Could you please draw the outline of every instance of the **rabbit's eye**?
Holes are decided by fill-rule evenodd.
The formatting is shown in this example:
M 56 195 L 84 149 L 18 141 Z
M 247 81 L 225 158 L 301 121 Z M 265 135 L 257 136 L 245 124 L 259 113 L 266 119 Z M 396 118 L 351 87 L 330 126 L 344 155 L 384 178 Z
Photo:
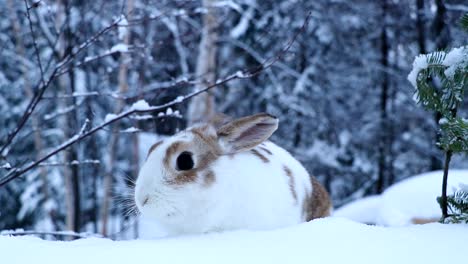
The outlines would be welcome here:
M 177 165 L 177 169 L 182 171 L 189 170 L 193 169 L 194 165 L 194 162 L 192 158 L 192 153 L 188 152 L 184 151 L 186 152 L 183 152 L 178 156 L 176 161 Z

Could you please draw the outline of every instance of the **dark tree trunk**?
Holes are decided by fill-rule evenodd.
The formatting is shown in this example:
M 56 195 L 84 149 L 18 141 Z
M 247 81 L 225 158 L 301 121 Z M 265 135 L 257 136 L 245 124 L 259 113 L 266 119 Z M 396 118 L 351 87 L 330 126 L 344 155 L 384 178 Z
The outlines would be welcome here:
M 79 170 L 79 166 L 71 166 L 71 178 L 73 202 L 73 231 L 79 232 L 81 227 L 81 199 Z M 64 34 L 67 45 L 65 53 L 65 56 L 72 53 L 74 39 L 74 35 L 71 31 L 70 24 L 70 10 L 67 6 L 66 11 L 67 26 L 64 33 Z M 67 129 L 67 137 L 69 138 L 73 137 L 74 134 L 78 132 L 80 128 L 78 124 L 77 114 L 78 115 L 76 108 L 68 114 L 67 113 L 67 118 L 70 125 Z M 69 153 L 67 162 L 71 162 L 79 159 L 78 155 L 77 146 L 73 146 L 69 149 Z M 76 91 L 75 82 L 75 76 L 73 70 L 69 72 L 69 93 L 72 94 Z M 76 106 L 77 104 L 75 97 L 70 97 L 68 104 Z
M 425 15 L 424 0 L 416 0 L 417 10 L 416 24 L 417 30 L 417 34 L 418 38 L 417 40 L 419 48 L 419 52 L 422 53 L 426 53 L 425 34 L 425 25 L 424 27 L 425 19 Z
M 442 216 L 444 220 L 448 215 L 447 196 L 447 188 L 448 174 L 449 166 L 451 159 L 452 153 L 451 151 L 447 151 L 446 153 L 444 166 L 444 170 L 442 186 L 442 193 L 440 205 L 442 210 Z
M 439 50 L 439 49 L 443 49 L 446 48 L 449 42 L 450 36 L 449 28 L 447 26 L 445 21 L 446 17 L 446 8 L 443 0 L 435 0 L 435 2 L 437 9 L 433 24 L 433 29 L 435 41 L 435 48 Z
M 447 47 L 449 42 L 449 30 L 445 22 L 445 18 L 446 10 L 443 0 L 436 0 L 435 3 L 437 8 L 436 15 L 433 22 L 432 29 L 433 34 L 434 32 L 435 46 L 436 50 L 441 50 Z M 437 156 L 431 155 L 431 170 L 438 170 L 442 169 L 442 162 Z M 436 112 L 433 117 L 435 122 L 436 127 L 438 127 L 438 123 L 442 115 L 438 112 Z M 435 141 L 439 143 L 440 137 L 437 129 L 434 136 Z M 434 86 L 437 87 L 437 86 L 434 82 Z
M 387 72 L 389 64 L 388 60 L 389 44 L 388 46 L 387 28 L 385 20 L 387 13 L 387 4 L 385 0 L 382 3 L 382 11 L 384 19 L 384 23 L 381 34 L 380 39 L 380 45 L 381 57 L 380 64 L 382 68 L 382 75 L 380 99 L 380 135 L 378 147 L 378 176 L 376 184 L 376 193 L 382 193 L 385 188 L 386 177 L 388 168 L 387 163 L 387 155 L 390 153 L 387 153 L 388 145 L 388 114 L 387 110 L 388 106 L 389 88 L 389 80 Z

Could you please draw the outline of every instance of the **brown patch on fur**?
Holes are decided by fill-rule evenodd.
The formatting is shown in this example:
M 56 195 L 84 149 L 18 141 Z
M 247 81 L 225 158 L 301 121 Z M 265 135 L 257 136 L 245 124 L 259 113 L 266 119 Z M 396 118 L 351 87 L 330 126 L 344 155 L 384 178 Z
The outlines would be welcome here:
M 271 161 L 257 150 L 255 149 L 251 149 L 250 152 L 259 158 L 265 163 L 267 163 Z
M 218 144 L 217 137 L 216 135 L 207 133 L 208 129 L 209 129 L 208 126 L 203 126 L 201 127 L 196 127 L 191 129 L 190 132 L 192 132 L 196 137 L 196 139 L 198 139 L 202 141 L 200 145 L 201 148 L 205 147 L 202 145 L 206 144 L 208 146 L 209 150 L 213 151 L 218 154 L 221 152 L 220 148 Z
M 292 172 L 289 167 L 288 167 L 285 165 L 283 165 L 283 168 L 285 172 L 289 179 L 289 184 L 290 190 L 295 201 L 296 204 L 298 200 L 297 195 L 295 188 L 295 181 Z
M 260 146 L 259 148 L 266 152 L 267 154 L 272 155 L 273 155 L 272 152 L 265 147 Z
M 152 145 L 149 150 L 146 158 L 147 159 L 152 152 L 159 146 L 163 143 L 162 139 L 161 141 L 159 141 Z
M 205 173 L 204 178 L 204 185 L 206 186 L 208 186 L 212 185 L 215 181 L 216 180 L 214 172 L 211 170 L 209 170 Z
M 196 181 L 198 177 L 204 177 L 203 181 L 208 185 L 215 181 L 214 173 L 210 173 L 209 168 L 212 163 L 218 158 L 220 151 L 215 134 L 209 132 L 209 127 L 205 126 L 192 128 L 192 129 L 188 131 L 193 133 L 194 137 L 193 142 L 189 143 L 181 142 L 175 142 L 166 150 L 166 154 L 164 158 L 164 165 L 167 171 L 172 172 L 169 174 L 176 175 L 167 181 L 169 184 L 178 185 Z M 175 164 L 170 164 L 177 158 L 173 156 L 178 154 L 184 151 L 189 151 L 193 153 L 195 162 L 195 166 L 193 169 L 185 171 L 180 171 L 175 168 Z
M 186 183 L 193 182 L 197 179 L 197 175 L 196 171 L 192 170 L 187 171 L 179 172 L 178 173 L 174 179 L 168 181 L 168 183 L 176 185 L 181 185 Z
M 303 214 L 307 222 L 314 219 L 325 217 L 330 215 L 330 210 L 332 206 L 328 193 L 323 186 L 319 183 L 315 177 L 310 176 L 312 188 L 312 194 L 306 194 L 303 204 Z
M 175 164 L 171 164 L 174 155 L 183 151 L 188 148 L 187 143 L 182 142 L 178 141 L 169 146 L 166 151 L 163 162 L 165 167 L 167 171 L 172 171 L 176 172 L 176 176 L 172 179 L 166 181 L 171 184 L 178 185 L 189 182 L 192 182 L 196 180 L 197 175 L 194 170 L 182 171 L 176 171 Z
M 441 219 L 439 218 L 424 218 L 414 217 L 416 218 L 412 218 L 411 221 L 414 224 L 419 224 L 417 225 L 423 224 L 434 223 L 439 221 Z
M 166 152 L 164 158 L 164 165 L 168 168 L 170 168 L 171 163 L 170 165 L 171 158 L 176 152 L 180 152 L 180 151 L 185 144 L 182 142 L 176 141 L 178 142 L 175 142 L 166 149 Z

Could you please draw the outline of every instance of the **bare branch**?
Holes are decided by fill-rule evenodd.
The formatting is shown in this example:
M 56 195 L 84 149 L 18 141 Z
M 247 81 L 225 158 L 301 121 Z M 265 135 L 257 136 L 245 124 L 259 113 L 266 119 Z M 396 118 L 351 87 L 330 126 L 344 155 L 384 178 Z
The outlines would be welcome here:
M 80 67 L 81 67 L 87 64 L 112 55 L 116 53 L 128 53 L 132 52 L 133 47 L 126 46 L 125 49 L 119 48 L 115 46 L 109 50 L 108 50 L 101 54 L 95 56 L 89 57 L 85 57 L 84 60 L 79 62 L 74 65 L 67 67 L 59 72 L 58 73 L 57 75 L 62 75 L 69 72 L 73 69 Z
M 37 89 L 32 90 L 37 91 L 26 108 L 22 116 L 13 131 L 9 133 L 6 139 L 4 145 L 0 149 L 0 157 L 5 158 L 9 151 L 9 147 L 12 143 L 14 139 L 24 126 L 32 114 L 35 109 L 37 105 L 41 100 L 45 92 L 52 82 L 61 74 L 66 73 L 62 71 L 66 66 L 69 63 L 82 51 L 88 47 L 93 43 L 101 36 L 112 29 L 116 27 L 122 18 L 117 19 L 112 23 L 97 33 L 80 45 L 77 49 L 73 50 L 71 54 L 67 55 L 62 61 L 58 63 L 50 75 L 46 82 L 42 79 L 44 78 L 42 66 L 40 66 L 41 70 L 41 81 L 37 86 L 36 84 Z M 37 48 L 34 35 L 32 32 L 35 48 Z M 30 21 L 29 10 L 27 14 L 29 21 Z M 29 23 L 32 31 L 32 22 Z M 39 56 L 38 50 L 36 50 L 36 55 Z M 25 0 L 26 6 L 28 8 L 27 4 Z
M 41 81 L 43 86 L 45 85 L 44 74 L 44 72 L 40 56 L 39 50 L 37 45 L 37 41 L 34 30 L 33 29 L 33 24 L 31 20 L 30 12 L 30 8 L 33 8 L 37 7 L 40 2 L 40 1 L 35 3 L 30 7 L 28 5 L 27 0 L 24 0 L 24 2 L 26 9 L 26 15 L 28 22 L 30 30 L 31 35 L 33 40 L 33 45 L 37 59 L 40 71 L 41 76 Z
M 8 149 L 11 144 L 18 133 L 24 126 L 32 114 L 47 88 L 49 87 L 51 83 L 56 77 L 57 69 L 54 70 L 54 71 L 45 83 L 38 88 L 37 91 L 26 108 L 23 114 L 14 130 L 8 134 L 7 138 L 5 143 L 0 150 L 0 156 L 4 159 L 8 153 Z
M 71 231 L 36 231 L 32 230 L 26 231 L 20 230 L 22 231 L 12 231 L 6 230 L 8 231 L 4 231 L 0 232 L 0 235 L 4 236 L 8 236 L 35 235 L 39 235 L 46 236 L 44 235 L 63 236 L 68 236 L 80 238 L 98 237 L 102 237 L 101 235 L 92 233 L 78 233 Z
M 62 162 L 44 162 L 39 164 L 38 166 L 44 167 L 55 166 L 77 166 L 90 164 L 93 165 L 101 164 L 99 160 L 84 160 L 80 161 L 76 160 L 72 160 L 74 161 L 64 163 Z

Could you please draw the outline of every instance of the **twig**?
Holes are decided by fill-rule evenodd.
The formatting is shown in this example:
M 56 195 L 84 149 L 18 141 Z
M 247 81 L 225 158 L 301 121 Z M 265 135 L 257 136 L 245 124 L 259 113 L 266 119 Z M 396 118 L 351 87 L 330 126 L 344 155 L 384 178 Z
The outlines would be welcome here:
M 110 56 L 116 53 L 130 53 L 133 51 L 133 47 L 128 46 L 130 47 L 127 47 L 128 50 L 124 51 L 118 49 L 114 49 L 112 48 L 109 50 L 101 54 L 90 57 L 85 57 L 84 60 L 79 62 L 74 65 L 65 68 L 59 72 L 58 73 L 59 76 L 64 74 L 70 72 L 70 70 L 77 68 L 106 57 Z
M 72 145 L 86 138 L 104 128 L 124 118 L 134 114 L 154 112 L 176 105 L 183 103 L 189 99 L 207 91 L 213 88 L 227 83 L 233 80 L 240 79 L 246 79 L 251 78 L 259 74 L 263 71 L 271 67 L 274 63 L 282 58 L 289 50 L 297 38 L 305 29 L 309 22 L 311 13 L 309 12 L 299 32 L 294 35 L 287 43 L 283 49 L 275 56 L 271 59 L 266 60 L 265 63 L 253 69 L 245 71 L 239 71 L 213 83 L 200 90 L 190 93 L 184 96 L 180 96 L 170 102 L 157 106 L 143 108 L 133 107 L 107 120 L 101 124 L 87 131 L 85 128 L 88 122 L 83 126 L 79 133 L 63 143 L 59 146 L 38 160 L 29 164 L 22 168 L 14 168 L 6 175 L 0 179 L 0 187 L 29 171 L 41 163 Z
M 98 237 L 102 237 L 102 236 L 98 234 L 88 233 L 78 233 L 71 231 L 33 231 L 35 230 L 27 231 L 10 231 L 6 230 L 8 231 L 2 231 L 1 230 L 0 235 L 5 236 L 29 235 L 41 235 L 46 236 L 44 235 L 63 236 L 68 236 L 80 238 Z
M 123 17 L 124 16 L 120 16 L 120 17 L 97 33 L 78 46 L 78 48 L 72 50 L 72 52 L 65 57 L 62 61 L 57 64 L 56 68 L 59 68 L 59 72 L 62 72 L 62 69 L 84 50 L 96 41 L 97 41 L 98 38 L 114 28 L 118 26 L 118 24 L 122 21 Z
M 122 15 L 112 23 L 104 28 L 80 45 L 60 61 L 56 65 L 53 71 L 47 81 L 44 80 L 44 71 L 40 59 L 37 44 L 34 33 L 32 29 L 32 22 L 30 19 L 30 10 L 36 6 L 29 7 L 27 4 L 27 0 L 24 0 L 26 6 L 27 12 L 26 14 L 28 18 L 32 35 L 33 35 L 33 42 L 41 73 L 41 82 L 32 90 L 37 91 L 34 95 L 14 129 L 8 134 L 4 144 L 0 149 L 0 158 L 5 159 L 7 154 L 8 154 L 9 148 L 15 138 L 24 126 L 34 111 L 37 105 L 50 85 L 55 79 L 63 74 L 67 73 L 71 69 L 64 69 L 75 57 L 92 44 L 97 41 L 99 37 L 116 27 L 124 26 L 118 24 L 122 21 L 123 17 Z M 132 26 L 145 21 L 140 21 L 136 20 L 131 22 L 126 26 Z M 165 14 L 163 12 L 160 16 L 152 17 L 149 20 L 155 20 L 159 19 Z M 84 61 L 70 68 L 72 68 L 83 65 L 91 61 Z M 47 63 L 50 64 L 52 59 Z M 190 1 L 186 1 L 188 4 Z M 58 40 L 57 36 L 56 43 Z
M 30 7 L 28 5 L 27 0 L 24 0 L 24 2 L 26 9 L 26 15 L 28 22 L 30 30 L 31 36 L 32 34 L 33 45 L 37 59 L 40 71 L 41 77 L 41 81 L 43 86 L 45 85 L 44 74 L 44 72 L 42 64 L 40 57 L 39 50 L 37 44 L 37 42 L 34 30 L 33 31 L 33 26 L 30 15 L 30 11 Z M 32 7 L 31 8 L 33 8 L 37 7 L 40 2 L 39 0 L 38 2 L 34 3 Z
M 8 133 L 7 139 L 4 144 L 0 150 L 0 157 L 5 158 L 8 153 L 8 147 L 12 144 L 13 140 L 21 130 L 24 126 L 34 111 L 37 105 L 42 98 L 45 92 L 55 78 L 67 72 L 63 70 L 78 54 L 95 42 L 98 38 L 106 33 L 118 25 L 121 21 L 122 17 L 117 18 L 119 19 L 114 20 L 111 24 L 104 28 L 87 40 L 80 45 L 68 55 L 59 62 L 55 67 L 47 81 L 42 81 L 37 87 L 37 91 L 26 108 L 20 120 L 12 132 Z M 43 74 L 42 65 L 40 65 L 41 71 L 42 76 Z M 34 33 L 33 35 L 33 39 L 35 47 L 37 48 L 34 39 Z M 27 7 L 28 7 L 26 1 L 25 1 Z M 37 55 L 38 53 L 37 49 L 36 51 Z
M 81 161 L 75 160 L 73 161 L 64 163 L 62 162 L 44 162 L 39 164 L 38 166 L 44 167 L 55 166 L 77 166 L 87 164 L 100 164 L 100 161 L 98 160 L 85 160 Z
M 33 112 L 38 103 L 49 85 L 54 78 L 51 78 L 55 75 L 56 71 L 53 72 L 50 78 L 46 82 L 44 79 L 44 72 L 37 45 L 36 37 L 35 36 L 30 15 L 30 9 L 27 3 L 27 0 L 24 1 L 26 8 L 26 15 L 28 20 L 31 33 L 33 41 L 33 44 L 38 62 L 41 76 L 40 84 L 36 86 L 40 87 L 39 88 L 32 98 L 14 130 L 8 134 L 7 138 L 5 143 L 0 150 L 0 155 L 3 159 L 7 154 L 7 149 L 20 130 L 21 130 Z
M 67 55 L 63 60 L 56 65 L 53 71 L 47 81 L 40 81 L 42 82 L 35 86 L 37 87 L 37 91 L 33 97 L 28 105 L 14 130 L 8 134 L 7 138 L 4 144 L 0 150 L 0 155 L 4 160 L 6 156 L 8 148 L 12 143 L 14 139 L 30 117 L 35 109 L 37 105 L 42 98 L 45 92 L 50 85 L 53 80 L 62 74 L 66 73 L 66 71 L 63 71 L 64 67 L 73 60 L 74 57 L 93 43 L 101 36 L 115 27 L 119 24 L 122 18 L 121 16 L 112 23 L 97 33 L 80 45 L 77 49 L 72 51 L 71 54 Z
M 56 68 L 46 82 L 37 89 L 37 92 L 31 100 L 23 114 L 14 130 L 8 134 L 7 138 L 5 143 L 0 150 L 0 156 L 4 159 L 8 151 L 7 151 L 13 140 L 24 126 L 29 118 L 32 114 L 47 88 L 49 87 L 51 83 L 56 77 L 57 70 Z

